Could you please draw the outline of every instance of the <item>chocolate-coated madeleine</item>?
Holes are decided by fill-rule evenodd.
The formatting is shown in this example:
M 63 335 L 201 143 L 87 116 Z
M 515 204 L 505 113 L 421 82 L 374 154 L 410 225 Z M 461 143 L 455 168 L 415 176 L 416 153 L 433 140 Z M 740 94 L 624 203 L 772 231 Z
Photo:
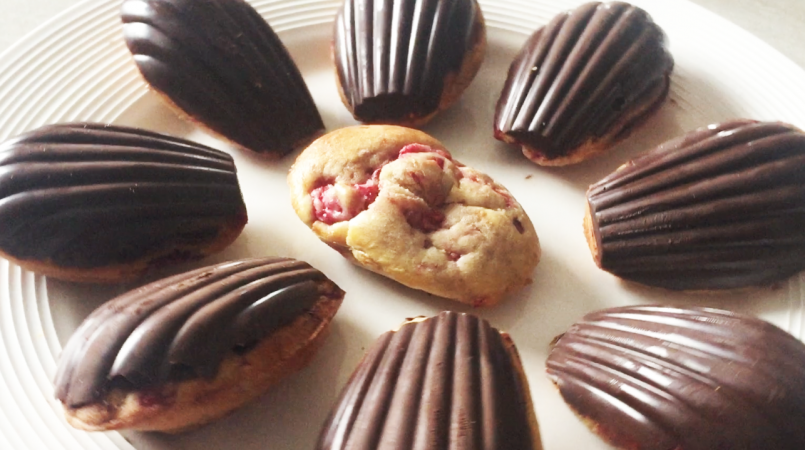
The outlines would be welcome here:
M 432 449 L 541 450 L 542 446 L 526 379 L 514 344 L 508 335 L 493 328 L 486 321 L 471 315 L 445 312 L 428 319 L 411 319 L 397 330 L 384 333 L 369 350 L 345 387 L 320 436 L 317 450 L 425 450 Z
M 797 450 L 805 448 L 805 352 L 805 345 L 779 328 L 757 318 L 706 308 L 687 309 L 663 306 L 638 306 L 608 309 L 588 314 L 559 338 L 547 361 L 547 373 L 569 406 L 602 438 L 617 448 L 633 450 L 712 450 L 716 449 L 747 450 Z
M 249 4 L 242 0 L 125 0 L 122 5 L 123 36 L 136 64 L 148 84 L 193 121 L 234 143 L 251 150 L 269 155 L 280 156 L 311 140 L 325 128 L 301 74 L 284 45 L 266 22 Z
M 481 64 L 486 46 L 485 27 L 480 8 L 475 0 L 346 0 L 337 15 L 333 51 L 337 72 L 339 89 L 344 103 L 357 120 L 367 123 L 381 123 L 417 126 L 424 124 L 438 112 L 447 108 L 457 100 L 473 79 Z
M 587 239 L 596 263 L 603 269 L 625 279 L 649 285 L 678 290 L 714 290 L 773 284 L 805 269 L 805 133 L 787 124 L 736 120 L 703 128 L 667 142 L 628 163 L 589 188 L 587 195 L 588 210 L 585 225 Z
M 237 237 L 248 220 L 232 158 L 223 152 L 192 142 L 138 129 L 95 124 L 80 123 L 44 126 L 0 144 L 0 255 L 30 270 L 61 279 L 89 282 L 107 282 L 135 278 L 152 267 L 201 257 L 221 250 Z
M 129 292 L 98 307 L 77 329 L 62 352 L 55 380 L 57 398 L 62 402 L 68 422 L 76 428 L 88 430 L 127 429 L 177 431 L 202 424 L 222 416 L 261 394 L 282 378 L 304 367 L 322 344 L 324 333 L 342 301 L 344 293 L 323 274 L 306 263 L 287 258 L 255 258 L 217 264 L 160 280 Z
M 603 151 L 625 137 L 667 97 L 673 60 L 666 49 L 664 34 L 644 10 L 622 2 L 600 3 L 594 2 L 561 14 L 531 35 L 511 65 L 495 110 L 494 131 L 496 139 L 521 146 L 524 154 L 535 163 L 543 165 L 563 165 L 576 163 Z

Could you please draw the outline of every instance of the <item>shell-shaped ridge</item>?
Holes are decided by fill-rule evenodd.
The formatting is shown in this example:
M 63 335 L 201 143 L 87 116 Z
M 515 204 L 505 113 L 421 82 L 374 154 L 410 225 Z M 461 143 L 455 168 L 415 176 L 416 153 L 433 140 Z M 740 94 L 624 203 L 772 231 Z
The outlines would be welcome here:
M 45 126 L 0 144 L 0 250 L 18 260 L 48 261 L 58 266 L 91 268 L 131 262 L 176 245 L 198 246 L 214 241 L 224 227 L 242 227 L 246 222 L 246 212 L 232 158 L 223 152 L 188 141 L 132 128 L 89 124 L 64 124 Z
M 426 116 L 437 111 L 446 87 L 447 79 L 458 75 L 465 61 L 478 46 L 484 36 L 480 9 L 475 0 L 346 0 L 336 19 L 334 55 L 342 91 L 355 116 L 364 122 L 396 122 L 406 119 Z
M 734 288 L 775 283 L 805 269 L 805 191 L 805 134 L 791 126 L 779 123 L 740 120 L 709 126 L 668 142 L 629 163 L 590 187 L 587 196 L 598 262 L 602 268 L 623 278 L 667 288 L 691 290 Z
M 267 257 L 228 262 L 202 268 L 160 280 L 117 297 L 98 308 L 85 320 L 68 342 L 61 355 L 55 381 L 57 397 L 68 406 L 75 407 L 98 401 L 113 387 L 139 389 L 194 377 L 214 378 L 223 359 L 229 354 L 248 351 L 259 341 L 304 313 L 324 296 L 336 295 L 338 290 L 323 274 L 306 263 L 288 258 Z M 330 283 L 322 288 L 322 282 Z
M 782 330 L 760 319 L 712 309 L 643 306 L 616 308 L 591 313 L 575 324 L 558 340 L 547 361 L 547 372 L 570 407 L 582 417 L 586 418 L 603 438 L 619 448 L 663 449 L 680 448 L 699 450 L 722 448 L 762 449 L 766 448 L 797 449 L 805 445 L 805 433 L 799 425 L 805 417 L 805 346 Z
M 257 12 L 244 1 L 190 0 L 126 0 L 122 5 L 123 34 L 135 62 L 148 83 L 191 117 L 215 132 L 244 147 L 259 152 L 285 154 L 314 136 L 325 127 L 299 70 L 279 38 Z
M 516 354 L 509 351 L 503 337 L 485 321 L 470 315 L 445 312 L 436 317 L 403 325 L 398 331 L 383 334 L 369 351 L 354 373 L 344 390 L 323 431 L 317 448 L 324 450 L 373 448 L 389 450 L 450 448 L 463 449 L 481 448 L 518 450 L 536 448 L 529 420 L 531 404 L 527 388 L 523 385 Z
M 549 160 L 567 156 L 583 145 L 592 142 L 611 143 L 623 137 L 665 98 L 669 85 L 669 74 L 673 66 L 673 59 L 665 48 L 665 35 L 644 10 L 625 3 L 588 3 L 572 11 L 558 15 L 548 24 L 531 35 L 510 67 L 507 79 L 497 105 L 494 122 L 496 138 L 507 136 L 515 142 L 538 152 Z

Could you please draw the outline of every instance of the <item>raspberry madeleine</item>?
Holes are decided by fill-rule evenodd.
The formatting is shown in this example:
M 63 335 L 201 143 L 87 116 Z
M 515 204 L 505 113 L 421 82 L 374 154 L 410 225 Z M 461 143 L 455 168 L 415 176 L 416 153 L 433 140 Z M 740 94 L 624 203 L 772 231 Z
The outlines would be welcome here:
M 239 146 L 268 156 L 279 157 L 309 142 L 324 130 L 323 122 L 299 70 L 279 38 L 262 17 L 245 0 L 125 0 L 122 5 L 123 36 L 137 66 L 146 82 L 170 105 L 199 125 Z
M 601 3 L 593 2 L 559 15 L 529 38 L 509 69 L 508 76 L 496 107 L 494 122 L 494 132 L 497 139 L 520 146 L 526 157 L 540 165 L 565 165 L 579 162 L 604 151 L 626 136 L 655 110 L 668 95 L 673 59 L 665 47 L 665 35 L 644 10 L 622 2 Z
M 768 285 L 781 281 L 805 269 L 805 133 L 790 125 L 776 122 L 757 122 L 749 120 L 736 120 L 702 128 L 667 142 L 631 161 L 589 188 L 587 195 L 586 237 L 595 261 L 603 269 L 621 278 L 648 285 L 677 290 L 704 290 L 731 289 Z
M 379 123 L 409 126 L 421 126 L 439 112 L 455 103 L 474 78 L 483 60 L 486 46 L 485 24 L 481 10 L 476 0 L 392 0 L 381 4 L 368 0 L 345 0 L 336 20 L 333 54 L 337 71 L 338 87 L 343 101 L 356 120 L 367 123 Z
M 0 255 L 30 270 L 64 280 L 87 282 L 112 282 L 136 278 L 154 267 L 201 257 L 220 251 L 236 239 L 248 220 L 233 159 L 226 153 L 192 142 L 139 129 L 86 123 L 44 126 L 0 144 Z
M 679 308 L 667 306 L 631 306 L 591 312 L 559 337 L 547 360 L 547 372 L 568 405 L 594 431 L 615 448 L 627 450 L 703 450 L 726 449 L 759 450 L 800 450 L 805 446 L 805 344 L 773 325 L 757 318 L 709 308 Z
M 197 426 L 223 416 L 263 393 L 282 378 L 299 370 L 309 362 L 323 341 L 325 332 L 343 299 L 344 293 L 322 273 L 303 262 L 287 258 L 257 258 L 221 263 L 163 279 L 134 290 L 108 302 L 94 311 L 74 333 L 61 354 L 55 382 L 57 398 L 62 402 L 68 423 L 85 430 L 135 429 L 174 432 Z
M 321 434 L 317 450 L 352 450 L 365 449 L 388 450 L 464 449 L 507 450 L 542 450 L 540 436 L 528 386 L 515 345 L 509 336 L 490 326 L 488 322 L 472 315 L 444 312 L 435 317 L 410 319 L 397 330 L 384 333 L 369 350 L 345 387 Z
M 314 142 L 298 157 L 288 176 L 293 207 L 300 218 L 323 241 L 360 266 L 389 277 L 407 286 L 477 306 L 493 305 L 501 300 L 503 296 L 528 284 L 540 257 L 539 241 L 530 219 L 508 190 L 489 177 L 456 161 L 438 140 L 420 131 L 396 126 L 375 125 L 344 128 L 325 135 Z

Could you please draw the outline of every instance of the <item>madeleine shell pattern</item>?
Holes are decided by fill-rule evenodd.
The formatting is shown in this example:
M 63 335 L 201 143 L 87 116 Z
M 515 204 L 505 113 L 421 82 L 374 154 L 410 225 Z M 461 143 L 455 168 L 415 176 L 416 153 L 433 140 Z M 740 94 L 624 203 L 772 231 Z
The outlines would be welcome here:
M 582 146 L 588 143 L 602 150 L 625 136 L 665 99 L 669 86 L 669 75 L 673 66 L 673 59 L 666 49 L 664 33 L 644 10 L 625 3 L 589 3 L 557 16 L 548 24 L 531 35 L 511 65 L 496 108 L 494 126 L 496 138 L 521 145 L 547 161 L 568 157 Z
M 7 141 L 0 146 L 0 250 L 24 265 L 26 261 L 43 261 L 60 267 L 90 270 L 107 266 L 131 263 L 150 258 L 157 258 L 154 264 L 200 256 L 196 250 L 210 245 L 226 233 L 230 243 L 245 224 L 247 216 L 232 158 L 223 152 L 185 140 L 133 128 L 83 123 L 45 126 Z
M 386 450 L 467 449 L 510 450 L 541 449 L 528 391 L 513 344 L 485 321 L 471 315 L 445 312 L 433 318 L 405 324 L 397 331 L 387 332 L 379 338 L 361 362 L 344 389 L 338 402 L 323 430 L 317 450 L 352 450 L 363 449 Z
M 782 330 L 762 320 L 729 312 L 703 308 L 687 309 L 657 306 L 639 306 L 608 309 L 590 313 L 561 336 L 548 358 L 546 372 L 570 407 L 602 437 L 617 448 L 647 450 L 712 450 L 716 449 L 747 450 L 795 450 L 805 448 L 805 352 L 805 345 Z
M 345 0 L 336 19 L 334 46 L 334 57 L 342 94 L 357 120 L 370 123 L 404 123 L 430 115 L 438 110 L 449 83 L 455 80 L 473 50 L 483 49 L 485 34 L 480 8 L 475 0 Z M 456 98 L 460 93 L 447 93 Z
M 221 263 L 163 279 L 131 291 L 108 302 L 93 312 L 74 333 L 62 352 L 55 381 L 57 397 L 68 406 L 77 407 L 98 401 L 112 388 L 139 389 L 195 377 L 214 378 L 221 362 L 227 355 L 248 352 L 259 341 L 303 314 L 324 296 L 343 297 L 343 292 L 320 272 L 304 262 L 288 258 L 267 257 Z
M 284 155 L 315 136 L 325 128 L 301 74 L 284 45 L 266 22 L 249 4 L 242 0 L 125 0 L 122 5 L 123 35 L 136 64 L 147 82 L 193 119 L 231 141 L 256 152 Z
M 682 290 L 726 289 L 769 284 L 783 280 L 805 268 L 805 133 L 792 126 L 780 123 L 740 120 L 709 126 L 668 142 L 632 161 L 589 188 L 587 196 L 593 236 L 588 236 L 600 267 L 622 278 L 649 285 Z

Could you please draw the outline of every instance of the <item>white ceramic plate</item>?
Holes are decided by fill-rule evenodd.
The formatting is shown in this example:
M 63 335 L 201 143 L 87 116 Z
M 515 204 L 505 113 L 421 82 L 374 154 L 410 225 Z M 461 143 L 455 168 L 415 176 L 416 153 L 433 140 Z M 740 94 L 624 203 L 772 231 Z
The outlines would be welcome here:
M 588 311 L 618 305 L 653 302 L 708 305 L 757 314 L 803 338 L 805 279 L 801 275 L 772 289 L 747 293 L 706 296 L 675 294 L 624 284 L 593 266 L 581 229 L 585 188 L 641 150 L 695 127 L 734 117 L 781 120 L 805 127 L 805 72 L 760 41 L 718 17 L 684 1 L 636 0 L 667 32 L 676 61 L 670 100 L 643 128 L 607 155 L 568 169 L 543 169 L 530 164 L 516 151 L 491 138 L 493 108 L 509 63 L 529 32 L 579 2 L 566 0 L 481 0 L 489 29 L 489 52 L 480 73 L 458 104 L 435 119 L 425 130 L 442 140 L 460 161 L 484 171 L 508 187 L 529 213 L 542 241 L 543 256 L 532 285 L 494 309 L 472 311 L 511 333 L 519 348 L 530 383 L 546 449 L 607 449 L 569 411 L 543 374 L 549 341 Z M 333 278 L 348 294 L 325 347 L 309 367 L 251 405 L 212 425 L 178 436 L 129 432 L 125 437 L 138 449 L 248 449 L 275 450 L 313 449 L 319 429 L 339 391 L 364 352 L 379 334 L 399 324 L 404 318 L 451 308 L 466 312 L 469 308 L 403 287 L 352 266 L 318 240 L 296 218 L 289 204 L 285 176 L 294 156 L 273 164 L 233 150 L 251 221 L 236 242 L 222 254 L 197 264 L 255 255 L 280 254 L 307 260 Z M 79 4 L 41 28 L 0 57 L 0 140 L 46 123 L 85 120 L 138 126 L 185 137 L 230 150 L 174 116 L 141 82 L 119 35 L 118 0 L 90 0 Z M 132 448 L 118 433 L 84 433 L 70 429 L 63 420 L 50 383 L 61 346 L 72 331 L 95 306 L 132 286 L 84 286 L 48 280 L 0 260 L 0 449 L 107 449 Z M 339 0 L 252 0 L 254 5 L 279 33 L 300 66 L 329 130 L 355 123 L 338 99 L 329 51 L 330 31 Z

